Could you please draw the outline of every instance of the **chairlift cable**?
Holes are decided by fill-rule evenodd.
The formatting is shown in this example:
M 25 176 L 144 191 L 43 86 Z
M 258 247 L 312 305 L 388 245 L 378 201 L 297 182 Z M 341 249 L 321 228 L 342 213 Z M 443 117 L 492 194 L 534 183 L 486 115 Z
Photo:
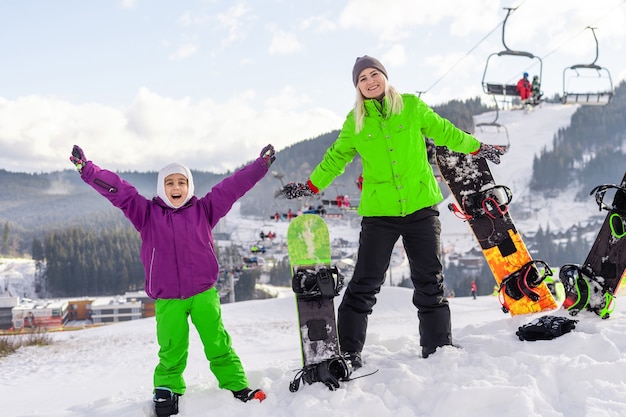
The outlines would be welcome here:
M 501 22 L 495 27 L 476 44 L 458 61 L 454 64 L 440 77 L 429 87 L 425 90 L 419 91 L 420 95 L 428 92 L 442 80 L 458 65 L 468 56 L 483 42 L 495 31 L 503 24 Z
M 501 21 L 490 31 L 462 57 L 454 64 L 440 77 L 429 87 L 425 90 L 417 91 L 419 97 L 420 96 L 428 92 L 447 76 L 457 66 L 479 46 L 494 32 L 498 29 L 503 25 L 503 21 Z M 511 8 L 512 10 L 516 10 L 529 0 L 523 0 L 517 7 Z
M 626 0 L 624 0 L 619 4 L 597 19 L 589 24 L 566 40 L 549 52 L 542 57 L 543 59 L 549 56 L 554 53 L 567 43 L 571 42 L 575 38 L 579 36 L 589 28 L 595 26 L 595 24 L 602 20 L 615 11 L 618 8 L 625 4 L 626 4 Z
M 560 49 L 566 44 L 570 42 L 575 38 L 579 36 L 583 33 L 589 28 L 594 27 L 596 23 L 604 19 L 611 14 L 617 9 L 626 3 L 626 0 L 623 1 L 607 12 L 574 34 L 566 40 L 550 51 L 544 55 L 538 58 L 543 60 L 554 53 Z M 535 64 L 531 64 L 523 70 L 528 73 Z M 520 7 L 521 5 L 514 8 L 510 8 L 514 10 Z M 514 81 L 514 79 L 510 79 L 508 82 Z
M 432 84 L 426 89 L 417 91 L 419 96 L 428 92 L 432 89 L 451 73 L 456 67 L 490 36 L 503 25 L 504 21 L 501 21 L 472 47 L 468 52 L 455 63 L 442 75 Z M 608 15 L 621 6 L 626 3 L 626 0 L 621 1 L 623 2 L 613 8 L 590 24 L 585 26 L 582 30 L 573 35 L 558 46 L 541 57 L 542 60 L 551 55 L 561 48 L 564 44 L 568 43 L 573 39 L 581 34 L 589 27 L 594 25 L 598 22 L 602 20 Z M 523 0 L 518 6 L 510 9 L 516 10 L 527 2 L 529 0 Z

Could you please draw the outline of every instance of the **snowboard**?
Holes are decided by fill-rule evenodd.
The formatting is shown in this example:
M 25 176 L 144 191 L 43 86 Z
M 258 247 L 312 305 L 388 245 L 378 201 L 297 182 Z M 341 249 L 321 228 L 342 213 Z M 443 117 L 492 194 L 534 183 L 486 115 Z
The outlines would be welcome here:
M 436 147 L 436 160 L 442 176 L 458 205 L 450 204 L 448 208 L 456 215 L 467 222 L 479 244 L 498 286 L 498 296 L 504 312 L 513 315 L 527 314 L 556 309 L 558 305 L 544 280 L 552 271 L 544 261 L 533 260 L 518 231 L 508 210 L 512 194 L 506 186 L 496 185 L 486 159 L 452 151 L 445 147 Z
M 595 195 L 600 211 L 604 210 L 608 212 L 595 239 L 590 251 L 582 265 L 572 264 L 564 265 L 560 271 L 560 277 L 564 284 L 566 291 L 566 297 L 563 303 L 563 308 L 567 309 L 571 315 L 575 315 L 580 311 L 584 309 L 595 312 L 602 318 L 608 318 L 614 307 L 614 298 L 626 276 L 626 201 L 626 172 L 619 185 L 609 184 L 597 186 L 589 194 Z M 606 204 L 603 200 L 608 189 L 615 189 L 615 194 L 611 205 Z
M 303 368 L 290 385 L 290 391 L 296 392 L 301 381 L 306 383 L 321 382 L 327 385 L 331 390 L 339 387 L 339 381 L 349 377 L 350 371 L 346 362 L 341 355 L 338 338 L 334 302 L 334 297 L 338 295 L 343 286 L 343 277 L 336 268 L 331 265 L 331 253 L 329 233 L 325 221 L 317 214 L 303 214 L 291 220 L 287 233 L 288 256 L 292 272 L 292 288 L 295 294 Z

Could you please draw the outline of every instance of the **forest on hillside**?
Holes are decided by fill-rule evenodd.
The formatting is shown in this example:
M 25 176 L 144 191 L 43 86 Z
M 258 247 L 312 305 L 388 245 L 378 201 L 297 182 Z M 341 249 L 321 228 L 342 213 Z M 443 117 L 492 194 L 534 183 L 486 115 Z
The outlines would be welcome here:
M 587 198 L 590 191 L 597 185 L 607 183 L 618 183 L 623 176 L 626 158 L 626 82 L 622 82 L 616 89 L 614 97 L 607 106 L 582 106 L 573 114 L 570 126 L 559 130 L 554 136 L 551 149 L 546 148 L 534 158 L 531 186 L 535 191 L 547 193 L 569 186 L 576 181 L 580 186 L 579 198 Z

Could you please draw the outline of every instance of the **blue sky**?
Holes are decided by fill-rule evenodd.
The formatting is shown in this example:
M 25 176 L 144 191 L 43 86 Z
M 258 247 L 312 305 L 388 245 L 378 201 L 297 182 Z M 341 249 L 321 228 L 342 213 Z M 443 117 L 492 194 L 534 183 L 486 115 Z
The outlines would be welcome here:
M 355 58 L 364 54 L 378 57 L 387 68 L 391 83 L 403 92 L 425 91 L 422 97 L 429 104 L 480 96 L 490 103 L 490 98 L 482 92 L 481 81 L 488 55 L 503 49 L 500 25 L 506 14 L 503 7 L 517 7 L 507 22 L 506 43 L 511 49 L 527 51 L 543 58 L 543 90 L 549 95 L 561 92 L 564 67 L 594 60 L 595 45 L 589 25 L 595 26 L 601 50 L 597 63 L 609 69 L 615 85 L 626 78 L 626 0 L 535 0 L 442 0 L 435 2 L 408 0 L 323 0 L 313 1 L 291 0 L 194 0 L 176 1 L 154 0 L 25 0 L 0 4 L 0 169 L 21 172 L 44 172 L 70 168 L 67 159 L 73 143 L 81 144 L 88 156 L 103 167 L 118 170 L 157 170 L 174 159 L 195 169 L 224 172 L 254 158 L 265 144 L 272 143 L 279 149 L 340 127 L 356 96 L 350 74 Z M 533 74 L 537 68 L 520 61 L 505 64 Z

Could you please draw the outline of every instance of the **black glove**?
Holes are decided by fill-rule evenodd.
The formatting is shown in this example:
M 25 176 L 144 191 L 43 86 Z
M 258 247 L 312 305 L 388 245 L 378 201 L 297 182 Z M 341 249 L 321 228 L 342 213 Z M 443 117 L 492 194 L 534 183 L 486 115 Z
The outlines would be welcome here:
M 286 184 L 279 192 L 278 195 L 282 196 L 288 199 L 292 199 L 305 196 L 312 196 L 316 194 L 309 186 L 307 183 L 292 183 L 294 182 Z
M 476 155 L 477 157 L 481 157 L 487 159 L 496 164 L 500 164 L 500 156 L 504 155 L 505 149 L 499 146 L 490 145 L 482 143 L 480 143 L 480 148 L 476 151 L 472 152 L 472 155 Z
M 269 144 L 263 148 L 260 154 L 260 156 L 265 162 L 268 167 L 272 166 L 271 165 L 275 160 L 275 152 L 274 147 L 270 144 Z
M 76 167 L 79 173 L 82 173 L 82 169 L 83 169 L 87 161 L 83 151 L 78 145 L 74 145 L 72 152 L 72 154 L 69 159 Z
M 547 315 L 534 320 L 518 328 L 516 334 L 520 340 L 534 341 L 539 340 L 550 340 L 569 332 L 575 328 L 575 324 L 579 321 L 563 317 Z

